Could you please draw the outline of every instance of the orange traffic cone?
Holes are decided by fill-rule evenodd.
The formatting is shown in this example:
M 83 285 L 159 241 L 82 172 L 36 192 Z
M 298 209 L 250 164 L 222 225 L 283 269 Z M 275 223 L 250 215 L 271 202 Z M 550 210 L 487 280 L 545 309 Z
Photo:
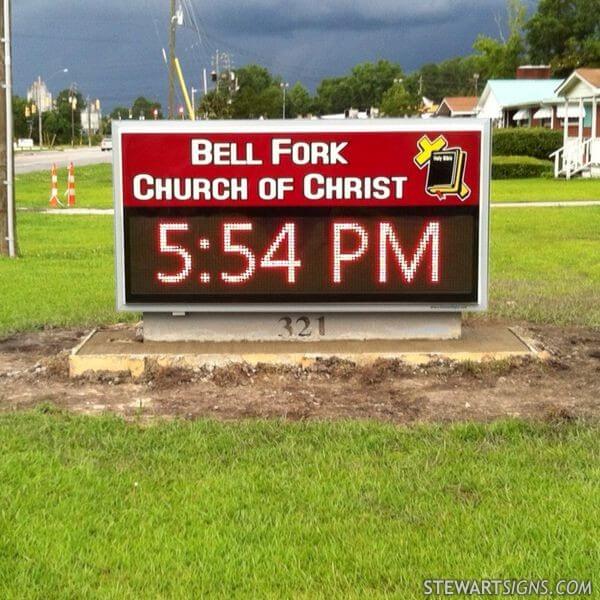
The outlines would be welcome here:
M 67 197 L 68 207 L 74 207 L 76 202 L 75 189 L 75 175 L 74 166 L 71 161 L 68 168 L 68 176 Z
M 56 208 L 59 206 L 63 206 L 58 197 L 58 187 L 57 172 L 56 165 L 53 163 L 51 171 L 51 195 L 49 203 L 52 208 Z

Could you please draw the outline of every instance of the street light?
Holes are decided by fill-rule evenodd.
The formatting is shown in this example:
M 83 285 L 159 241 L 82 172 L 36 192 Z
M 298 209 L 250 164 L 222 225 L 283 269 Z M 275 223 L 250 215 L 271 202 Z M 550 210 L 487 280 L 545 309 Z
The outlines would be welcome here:
M 286 91 L 289 87 L 289 83 L 285 82 L 280 82 L 280 86 L 283 91 L 283 119 L 286 119 Z
M 42 118 L 43 108 L 42 103 L 41 90 L 42 80 L 41 76 L 38 76 L 37 97 L 38 120 L 39 132 L 39 146 L 41 151 L 43 145 Z M 48 82 L 57 75 L 70 72 L 68 68 L 62 68 L 49 76 L 46 81 Z
M 192 108 L 194 116 L 195 118 L 196 112 L 195 95 L 199 90 L 193 87 L 191 88 L 192 98 Z
M 71 110 L 71 144 L 74 148 L 74 132 L 75 128 L 74 115 L 78 104 L 76 92 L 77 88 L 77 85 L 74 81 L 69 88 L 69 95 L 68 99 Z

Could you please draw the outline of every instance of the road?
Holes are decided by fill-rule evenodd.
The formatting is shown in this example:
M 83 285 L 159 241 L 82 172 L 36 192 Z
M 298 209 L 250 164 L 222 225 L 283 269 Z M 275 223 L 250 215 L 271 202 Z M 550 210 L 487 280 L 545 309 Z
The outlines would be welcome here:
M 15 153 L 15 173 L 20 174 L 37 171 L 49 171 L 54 163 L 59 167 L 66 167 L 71 161 L 76 166 L 104 163 L 110 163 L 112 160 L 112 152 L 102 152 L 99 147 L 95 147 L 89 148 L 85 147 L 65 150 L 64 151 L 22 152 Z

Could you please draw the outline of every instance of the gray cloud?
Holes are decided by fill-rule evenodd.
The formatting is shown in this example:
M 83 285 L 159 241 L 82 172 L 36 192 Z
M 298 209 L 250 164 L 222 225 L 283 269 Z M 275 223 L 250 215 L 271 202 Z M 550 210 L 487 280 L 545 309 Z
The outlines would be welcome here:
M 504 16 L 505 0 L 430 0 L 420 1 L 390 0 L 297 0 L 290 2 L 271 0 L 193 0 L 203 33 L 200 37 L 186 26 L 178 31 L 178 52 L 190 85 L 200 87 L 201 67 L 210 67 L 210 56 L 216 48 L 232 52 L 236 66 L 258 61 L 290 81 L 302 80 L 311 89 L 324 77 L 342 74 L 357 62 L 386 58 L 399 62 L 408 71 L 424 63 L 469 52 L 477 33 L 497 35 L 496 15 Z M 71 71 L 68 75 L 56 75 L 49 80 L 50 87 L 57 91 L 74 79 L 86 94 L 103 98 L 108 106 L 130 102 L 136 95 L 143 94 L 165 101 L 166 76 L 161 50 L 167 43 L 168 3 L 164 0 L 89 0 L 74 2 L 70 0 L 19 0 L 13 3 L 15 85 L 20 94 L 39 73 L 46 79 L 66 65 Z

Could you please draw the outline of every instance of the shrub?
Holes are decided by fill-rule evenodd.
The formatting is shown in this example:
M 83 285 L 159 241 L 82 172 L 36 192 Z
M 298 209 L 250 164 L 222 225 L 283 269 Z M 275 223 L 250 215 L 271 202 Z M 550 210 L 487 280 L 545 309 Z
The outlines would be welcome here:
M 555 131 L 543 128 L 509 128 L 507 129 L 495 129 L 493 135 L 493 156 L 527 156 L 542 159 L 548 159 L 550 154 L 563 146 L 563 131 Z
M 495 179 L 531 178 L 549 176 L 552 174 L 553 167 L 551 162 L 547 160 L 542 160 L 526 156 L 494 156 L 492 160 L 492 178 Z

